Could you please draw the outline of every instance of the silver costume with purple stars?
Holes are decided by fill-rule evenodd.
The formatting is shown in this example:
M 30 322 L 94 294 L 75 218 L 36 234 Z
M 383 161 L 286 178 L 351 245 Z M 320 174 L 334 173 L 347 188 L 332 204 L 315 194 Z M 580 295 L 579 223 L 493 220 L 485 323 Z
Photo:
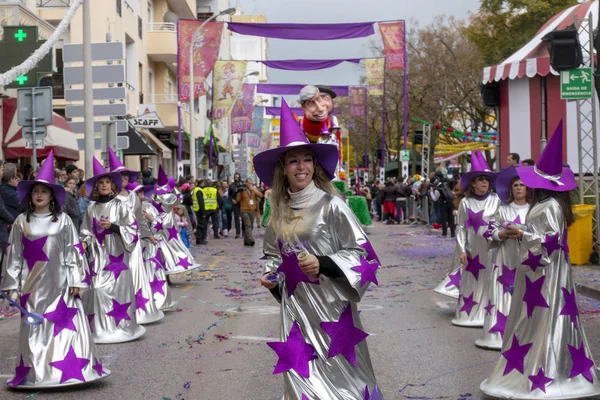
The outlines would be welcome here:
M 7 383 L 11 386 L 22 388 L 38 388 L 68 386 L 96 380 L 108 376 L 111 372 L 103 368 L 92 337 L 81 299 L 72 295 L 69 288 L 79 288 L 83 290 L 88 286 L 82 247 L 71 219 L 66 213 L 60 213 L 55 223 L 51 214 L 31 214 L 29 223 L 26 214 L 19 215 L 13 225 L 9 239 L 10 245 L 4 260 L 1 290 L 16 290 L 20 292 L 20 305 L 29 312 L 43 316 L 41 324 L 31 325 L 27 323 L 31 318 L 21 319 L 21 323 L 15 374 Z

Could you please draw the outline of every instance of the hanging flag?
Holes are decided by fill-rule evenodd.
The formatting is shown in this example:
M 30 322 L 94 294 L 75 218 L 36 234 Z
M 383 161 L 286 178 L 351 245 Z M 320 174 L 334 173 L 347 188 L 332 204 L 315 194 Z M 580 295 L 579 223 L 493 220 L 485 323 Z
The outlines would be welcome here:
M 366 92 L 366 88 L 362 86 L 350 86 L 349 91 L 351 114 L 353 116 L 366 116 L 366 98 L 367 100 Z
M 380 23 L 378 24 L 384 46 L 384 51 L 386 59 L 386 68 L 390 70 L 405 70 L 405 26 L 404 21 L 395 21 L 397 22 Z
M 272 141 L 271 126 L 271 119 L 264 119 L 263 122 L 262 130 L 261 135 L 261 141 L 259 151 L 260 152 L 267 150 L 271 148 Z
M 223 29 L 223 24 L 216 22 L 208 22 L 196 36 L 193 55 L 194 75 L 194 99 L 206 94 L 204 83 L 207 77 L 213 69 L 216 61 L 218 59 Z M 179 101 L 184 102 L 189 101 L 190 95 L 190 75 L 189 66 L 190 46 L 193 36 L 204 21 L 200 20 L 184 19 L 178 19 L 178 64 L 177 68 L 179 91 Z
M 378 58 L 376 59 L 369 59 L 365 60 L 366 74 L 367 78 L 367 82 L 369 95 L 376 96 L 382 96 L 383 94 L 384 73 L 385 63 L 385 58 Z
M 217 154 L 219 153 L 219 149 L 217 144 L 217 140 L 213 130 L 213 125 L 209 123 L 209 128 L 203 140 L 203 144 L 205 145 L 210 142 L 211 139 L 213 148 Z
M 241 93 L 232 110 L 232 134 L 241 134 L 248 133 L 251 128 L 254 109 L 254 100 L 255 84 L 248 84 L 244 83 L 242 87 Z
M 264 118 L 264 107 L 255 107 L 253 115 L 251 128 L 246 136 L 248 147 L 253 149 L 257 149 L 261 147 L 262 131 L 263 124 Z
M 220 60 L 216 62 L 213 77 L 213 104 L 212 117 L 213 123 L 218 122 L 229 114 L 234 104 L 241 92 L 243 80 L 246 74 L 247 62 L 243 61 L 222 61 Z

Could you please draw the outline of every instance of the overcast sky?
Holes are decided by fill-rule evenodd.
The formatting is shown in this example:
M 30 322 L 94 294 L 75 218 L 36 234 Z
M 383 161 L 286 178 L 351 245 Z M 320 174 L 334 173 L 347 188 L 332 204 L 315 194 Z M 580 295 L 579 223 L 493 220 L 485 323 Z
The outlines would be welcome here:
M 321 23 L 340 23 L 405 19 L 409 25 L 412 19 L 422 26 L 430 24 L 435 16 L 442 15 L 462 18 L 467 17 L 469 12 L 476 12 L 479 6 L 480 0 L 231 0 L 231 6 L 241 8 L 246 15 L 265 14 L 268 22 Z M 376 35 L 367 38 L 357 39 L 325 41 L 296 41 L 273 39 L 268 39 L 269 59 L 273 60 L 294 59 L 328 59 L 372 57 L 370 42 L 374 40 L 380 43 L 379 33 L 376 28 Z M 336 67 L 324 70 L 307 72 L 285 71 L 269 69 L 269 83 L 282 83 L 348 85 L 357 84 L 364 69 L 359 66 L 345 63 Z

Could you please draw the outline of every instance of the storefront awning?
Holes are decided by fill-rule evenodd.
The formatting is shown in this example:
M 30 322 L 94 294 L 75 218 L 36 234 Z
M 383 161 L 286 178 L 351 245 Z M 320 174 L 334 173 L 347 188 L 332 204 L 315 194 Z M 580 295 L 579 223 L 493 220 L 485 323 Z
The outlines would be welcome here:
M 166 159 L 171 159 L 172 157 L 172 153 L 171 151 L 164 143 L 151 133 L 148 133 L 144 136 L 148 138 L 150 142 L 154 143 L 161 151 L 162 157 Z
M 123 133 L 119 133 L 118 136 L 125 136 L 129 138 L 129 148 L 122 150 L 123 155 L 152 155 L 157 154 L 150 146 L 147 142 L 145 137 L 130 124 L 128 124 L 128 131 Z

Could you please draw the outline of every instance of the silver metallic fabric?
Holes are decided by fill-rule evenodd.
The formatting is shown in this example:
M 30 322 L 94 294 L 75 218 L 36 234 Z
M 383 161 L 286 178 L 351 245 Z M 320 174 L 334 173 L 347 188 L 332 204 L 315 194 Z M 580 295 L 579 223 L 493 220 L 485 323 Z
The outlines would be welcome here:
M 329 195 L 311 184 L 298 193 L 292 193 L 290 219 L 283 221 L 290 235 L 294 235 L 309 253 L 319 256 L 328 256 L 342 272 L 345 277 L 331 278 L 323 275 L 319 276 L 318 284 L 299 282 L 291 294 L 285 274 L 280 273 L 282 277 L 276 291 L 276 298 L 281 304 L 281 341 L 286 341 L 294 324 L 298 323 L 304 342 L 314 346 L 317 358 L 309 362 L 310 375 L 307 379 L 292 369 L 284 372 L 284 400 L 300 400 L 303 395 L 312 400 L 327 399 L 363 400 L 366 387 L 372 394 L 377 384 L 365 338 L 353 347 L 356 352 L 356 367 L 341 354 L 328 358 L 331 339 L 321 327 L 321 322 L 335 322 L 341 319 L 340 314 L 349 306 L 355 327 L 364 331 L 356 308 L 369 285 L 368 281 L 361 282 L 361 272 L 351 269 L 361 264 L 361 257 L 366 258 L 368 253 L 360 246 L 368 244 L 368 238 L 353 213 L 341 198 Z M 265 231 L 264 252 L 266 256 L 265 273 L 276 271 L 283 261 L 278 243 L 286 238 L 278 237 L 270 224 Z M 301 219 L 297 219 L 305 208 Z
M 180 195 L 173 193 L 168 193 L 161 195 L 154 195 L 155 201 L 158 205 L 159 216 L 157 217 L 153 227 L 157 235 L 163 239 L 159 244 L 160 249 L 164 258 L 164 264 L 167 275 L 190 271 L 201 267 L 202 265 L 195 262 L 194 257 L 184 244 L 181 238 L 173 210 L 180 202 Z
M 488 297 L 487 290 L 489 277 L 492 267 L 492 254 L 491 245 L 484 235 L 488 230 L 489 222 L 493 217 L 501 203 L 498 196 L 494 193 L 490 193 L 485 197 L 479 200 L 474 197 L 466 197 L 461 200 L 458 211 L 458 222 L 456 230 L 457 248 L 462 252 L 466 252 L 469 259 L 469 265 L 461 267 L 461 281 L 459 291 L 458 305 L 455 317 L 452 321 L 453 325 L 469 327 L 482 327 L 484 323 L 486 301 Z
M 462 266 L 459 259 L 461 252 L 461 248 L 456 245 L 454 254 L 452 260 L 452 269 L 445 278 L 439 285 L 434 288 L 434 292 L 453 298 L 458 299 L 459 295 L 459 287 L 452 282 L 449 276 L 457 274 L 461 270 Z
M 34 312 L 44 316 L 42 325 L 29 326 L 22 320 L 19 334 L 16 375 L 10 380 L 12 386 L 24 388 L 37 388 L 67 386 L 96 380 L 110 375 L 110 371 L 99 369 L 101 375 L 93 368 L 95 364 L 101 363 L 90 330 L 81 299 L 70 294 L 70 288 L 78 288 L 85 291 L 85 261 L 81 251 L 76 245 L 80 245 L 78 235 L 70 217 L 64 213 L 59 213 L 57 222 L 52 222 L 52 214 L 31 214 L 29 223 L 26 219 L 26 214 L 19 215 L 13 225 L 9 239 L 9 246 L 4 260 L 1 290 L 18 290 L 21 296 L 20 303 L 29 312 Z M 61 361 L 68 359 L 69 351 L 73 351 L 77 358 L 89 361 L 80 370 L 79 378 L 69 378 L 70 374 L 63 375 Z M 21 363 L 25 369 L 18 368 Z M 49 363 L 57 363 L 55 367 Z
M 566 237 L 567 229 L 561 207 L 553 198 L 532 206 L 526 224 L 529 231 L 524 235 L 521 250 L 521 262 L 518 269 L 509 317 L 503 343 L 501 356 L 490 377 L 480 384 L 481 390 L 488 395 L 500 398 L 523 399 L 561 399 L 590 398 L 600 395 L 600 377 L 592 358 L 578 312 Z
M 144 261 L 142 251 L 142 239 L 150 237 L 152 234 L 149 228 L 144 224 L 139 222 L 144 220 L 141 204 L 137 193 L 130 191 L 127 197 L 116 196 L 127 204 L 130 212 L 134 215 L 138 238 L 131 252 L 128 265 L 131 270 L 136 298 L 136 319 L 138 324 L 150 324 L 164 319 L 164 314 L 156 305 L 153 298 L 150 282 L 154 275 L 154 270 L 148 270 Z
M 117 197 L 106 203 L 95 202 L 91 203 L 82 222 L 80 237 L 87 246 L 87 252 L 90 262 L 90 268 L 96 275 L 92 278 L 93 286 L 92 290 L 86 292 L 83 297 L 85 309 L 89 319 L 95 343 L 118 343 L 134 340 L 142 336 L 145 332 L 145 328 L 137 324 L 136 317 L 136 302 L 132 274 L 129 268 L 131 253 L 138 242 L 134 216 L 129 210 L 127 203 Z M 107 217 L 111 223 L 119 226 L 119 234 L 103 229 L 98 226 L 101 217 Z
M 482 337 L 475 342 L 478 347 L 500 350 L 502 346 L 504 331 L 509 313 L 517 266 L 520 265 L 520 241 L 513 239 L 499 241 L 498 232 L 503 229 L 501 225 L 505 222 L 524 224 L 529 210 L 529 203 L 521 206 L 512 203 L 508 205 L 501 205 L 491 223 L 488 237 L 490 241 L 494 241 L 499 245 L 493 261 L 493 266 L 489 281 L 488 298 L 485 302 L 486 310 Z

